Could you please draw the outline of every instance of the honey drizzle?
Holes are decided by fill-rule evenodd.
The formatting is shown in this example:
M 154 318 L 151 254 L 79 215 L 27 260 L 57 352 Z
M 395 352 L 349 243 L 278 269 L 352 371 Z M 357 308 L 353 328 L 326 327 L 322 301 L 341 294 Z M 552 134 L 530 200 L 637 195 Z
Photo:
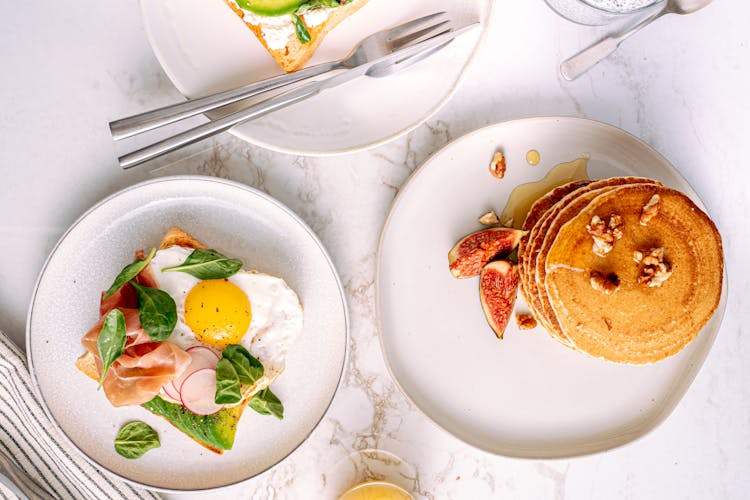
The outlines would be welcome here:
M 533 182 L 519 185 L 512 191 L 500 216 L 501 223 L 506 226 L 520 229 L 533 203 L 552 189 L 559 186 L 575 180 L 584 180 L 589 178 L 587 170 L 589 155 L 584 155 L 579 158 L 570 162 L 561 163 L 552 168 L 543 179 Z
M 529 165 L 534 166 L 538 165 L 540 161 L 540 155 L 538 151 L 532 149 L 527 152 L 526 156 L 526 160 Z

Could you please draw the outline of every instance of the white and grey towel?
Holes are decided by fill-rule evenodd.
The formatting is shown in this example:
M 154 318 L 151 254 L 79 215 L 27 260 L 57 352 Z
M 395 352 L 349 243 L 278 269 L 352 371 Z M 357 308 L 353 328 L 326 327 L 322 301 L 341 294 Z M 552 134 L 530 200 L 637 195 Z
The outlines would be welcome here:
M 32 388 L 31 378 L 26 366 L 24 354 L 0 331 L 0 499 L 30 498 L 95 499 L 159 499 L 155 493 L 134 487 L 99 470 L 81 457 L 60 435 L 43 410 Z

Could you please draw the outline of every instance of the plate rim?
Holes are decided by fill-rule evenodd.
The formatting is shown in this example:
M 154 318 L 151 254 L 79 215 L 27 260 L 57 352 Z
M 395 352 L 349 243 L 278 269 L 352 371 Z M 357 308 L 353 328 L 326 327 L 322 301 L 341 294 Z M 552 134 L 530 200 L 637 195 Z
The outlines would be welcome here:
M 720 331 L 724 321 L 729 287 L 726 255 L 723 259 L 724 268 L 721 298 L 712 319 L 718 314 L 718 322 L 715 333 L 711 337 L 705 351 L 699 355 L 699 365 L 690 367 L 685 375 L 679 378 L 686 387 L 680 397 L 668 404 L 654 419 L 650 427 L 636 433 L 627 433 L 628 438 L 621 442 L 589 450 L 584 450 L 573 453 L 549 453 L 529 452 L 519 448 L 513 453 L 498 450 L 465 440 L 438 422 L 423 409 L 409 394 L 395 375 L 386 350 L 381 305 L 381 270 L 384 239 L 397 208 L 418 177 L 424 172 L 429 165 L 445 154 L 447 150 L 456 144 L 497 127 L 518 123 L 549 122 L 572 122 L 605 129 L 630 137 L 643 145 L 652 153 L 671 167 L 696 195 L 699 206 L 707 212 L 705 205 L 694 188 L 676 167 L 663 155 L 648 143 L 620 127 L 602 121 L 571 115 L 540 115 L 523 118 L 504 120 L 477 128 L 449 142 L 433 153 L 414 170 L 400 188 L 391 205 L 379 237 L 377 250 L 375 284 L 375 304 L 376 326 L 381 352 L 388 374 L 399 391 L 418 412 L 441 431 L 473 449 L 497 456 L 526 460 L 545 460 L 556 461 L 598 455 L 634 444 L 649 435 L 662 425 L 676 409 L 685 396 L 702 369 Z
M 266 474 L 284 462 L 304 444 L 327 417 L 336 396 L 342 387 L 349 362 L 350 331 L 351 327 L 348 304 L 342 282 L 334 264 L 327 250 L 317 235 L 301 217 L 280 201 L 268 194 L 253 187 L 236 181 L 215 177 L 200 175 L 173 175 L 142 181 L 123 188 L 103 198 L 90 207 L 71 224 L 59 238 L 45 260 L 36 280 L 30 300 L 27 315 L 25 335 L 26 360 L 32 383 L 32 387 L 45 414 L 49 419 L 54 429 L 73 449 L 90 464 L 102 472 L 133 486 L 163 493 L 199 493 L 217 492 L 246 482 Z M 223 485 L 204 488 L 181 489 L 169 488 L 143 483 L 124 476 L 89 457 L 63 430 L 50 410 L 39 386 L 32 357 L 31 340 L 31 323 L 34 310 L 34 306 L 41 281 L 49 264 L 60 246 L 70 233 L 92 213 L 110 201 L 122 195 L 154 184 L 167 183 L 177 181 L 218 183 L 245 191 L 278 208 L 304 229 L 313 240 L 321 252 L 335 280 L 344 314 L 344 354 L 339 372 L 337 384 L 323 413 L 304 438 L 280 460 L 254 475 Z
M 486 22 L 482 23 L 480 35 L 473 49 L 464 63 L 456 80 L 447 93 L 423 116 L 413 123 L 406 127 L 374 141 L 361 143 L 341 148 L 324 151 L 310 149 L 286 147 L 280 146 L 256 139 L 250 135 L 238 132 L 235 126 L 226 131 L 233 136 L 249 144 L 275 152 L 310 157 L 335 157 L 369 150 L 391 142 L 411 132 L 422 125 L 436 114 L 450 101 L 464 81 L 468 72 L 485 42 L 496 11 L 495 6 L 495 0 L 474 0 L 488 4 L 487 18 Z M 164 63 L 163 54 L 155 42 L 153 33 L 145 14 L 145 0 L 139 0 L 139 8 L 142 21 L 149 45 L 162 70 L 181 95 L 188 98 L 182 84 L 178 82 L 173 73 Z

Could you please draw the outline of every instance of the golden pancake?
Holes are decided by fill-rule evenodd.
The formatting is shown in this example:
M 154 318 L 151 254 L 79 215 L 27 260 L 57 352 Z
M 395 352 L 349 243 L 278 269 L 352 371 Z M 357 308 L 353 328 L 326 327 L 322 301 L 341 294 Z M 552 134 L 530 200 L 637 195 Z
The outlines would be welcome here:
M 558 226 L 554 234 L 548 234 L 552 242 L 545 254 L 545 285 L 552 311 L 564 335 L 580 350 L 596 357 L 620 363 L 642 364 L 655 362 L 675 354 L 694 339 L 713 314 L 719 303 L 723 276 L 723 255 L 720 235 L 710 218 L 685 195 L 675 190 L 654 184 L 631 184 L 609 190 L 595 197 L 582 209 L 571 205 L 559 214 L 552 226 Z M 614 241 L 609 252 L 601 256 L 594 253 L 594 240 L 587 227 L 596 229 L 596 216 L 606 221 L 613 215 L 620 217 L 622 238 Z M 578 210 L 578 214 L 564 222 L 559 218 L 567 209 Z
M 529 242 L 527 269 L 527 277 L 530 282 L 529 293 L 533 293 L 532 302 L 542 318 L 542 322 L 554 338 L 569 346 L 571 345 L 559 325 L 549 302 L 544 284 L 544 277 L 545 273 L 544 264 L 547 252 L 552 244 L 560 227 L 566 222 L 577 215 L 594 197 L 591 193 L 598 190 L 607 190 L 619 186 L 634 183 L 654 183 L 651 179 L 632 177 L 618 177 L 591 182 L 585 186 L 573 191 L 563 198 L 542 216 L 532 232 Z
M 590 180 L 576 180 L 557 187 L 551 190 L 533 203 L 524 221 L 522 228 L 525 231 L 530 231 L 541 217 L 545 213 L 564 197 L 574 191 L 596 181 Z
M 519 243 L 518 250 L 519 277 L 521 284 L 521 290 L 530 308 L 536 317 L 541 321 L 539 313 L 534 309 L 534 305 L 527 294 L 527 290 L 531 290 L 532 285 L 524 283 L 528 275 L 524 271 L 527 260 L 525 254 L 530 233 L 539 219 L 555 204 L 567 195 L 575 190 L 588 184 L 593 181 L 587 180 L 577 180 L 557 187 L 551 190 L 533 203 L 524 221 L 522 229 L 527 232 L 521 239 Z

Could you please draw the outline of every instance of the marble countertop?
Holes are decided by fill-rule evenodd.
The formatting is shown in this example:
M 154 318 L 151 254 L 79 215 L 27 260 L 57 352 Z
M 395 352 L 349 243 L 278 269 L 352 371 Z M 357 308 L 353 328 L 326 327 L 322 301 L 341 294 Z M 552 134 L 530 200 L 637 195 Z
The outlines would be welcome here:
M 393 452 L 417 469 L 412 487 L 423 498 L 743 498 L 750 489 L 750 342 L 744 338 L 750 318 L 747 305 L 750 245 L 750 172 L 743 150 L 750 134 L 750 31 L 750 3 L 739 0 L 718 0 L 703 11 L 684 18 L 669 16 L 625 44 L 614 56 L 574 83 L 564 82 L 556 71 L 559 61 L 594 40 L 602 30 L 580 27 L 556 17 L 541 0 L 499 0 L 488 39 L 460 90 L 438 114 L 409 135 L 370 151 L 333 158 L 299 158 L 255 148 L 224 134 L 153 166 L 125 172 L 116 165 L 116 153 L 106 125 L 109 120 L 174 101 L 180 98 L 149 50 L 135 0 L 119 2 L 84 1 L 4 3 L 0 9 L 3 71 L 0 80 L 0 170 L 2 174 L 0 240 L 0 328 L 22 345 L 29 298 L 42 262 L 62 233 L 82 212 L 102 197 L 140 180 L 171 174 L 198 173 L 235 179 L 270 193 L 304 218 L 328 248 L 344 282 L 351 313 L 352 339 L 348 371 L 327 419 L 292 457 L 267 474 L 231 490 L 236 498 L 313 498 L 324 488 L 324 474 L 354 450 L 376 448 Z M 684 399 L 665 423 L 644 438 L 622 448 L 583 458 L 549 461 L 513 460 L 476 451 L 436 427 L 404 399 L 387 375 L 378 341 L 374 312 L 375 251 L 379 232 L 398 188 L 425 158 L 464 133 L 498 121 L 538 115 L 576 115 L 612 123 L 644 139 L 672 161 L 701 195 L 723 235 L 729 275 L 730 296 L 722 329 L 706 362 Z M 356 209 L 357 218 L 340 216 Z

